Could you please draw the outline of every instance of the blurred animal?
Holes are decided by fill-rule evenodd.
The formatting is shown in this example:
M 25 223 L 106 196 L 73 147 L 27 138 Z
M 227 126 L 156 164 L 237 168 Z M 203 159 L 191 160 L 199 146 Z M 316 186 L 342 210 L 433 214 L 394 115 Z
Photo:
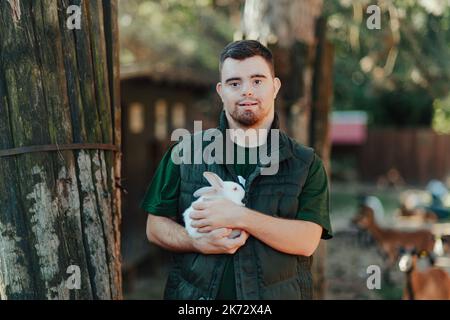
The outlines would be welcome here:
M 398 257 L 398 250 L 401 248 L 417 248 L 417 250 L 431 252 L 433 251 L 435 240 L 433 234 L 427 230 L 405 231 L 383 228 L 379 226 L 375 219 L 373 209 L 365 205 L 362 205 L 358 213 L 352 220 L 353 223 L 360 228 L 368 231 L 375 240 L 382 252 L 387 258 L 387 267 L 389 268 L 394 265 Z
M 366 206 L 372 209 L 374 213 L 374 217 L 375 221 L 380 221 L 384 219 L 384 208 L 381 202 L 377 197 L 364 194 L 360 194 L 358 197 L 358 202 L 360 206 Z M 369 247 L 374 245 L 375 243 L 373 236 L 366 230 L 359 227 L 356 235 L 357 237 L 358 244 L 364 247 Z
M 435 245 L 433 251 L 437 256 L 444 256 L 444 255 L 449 253 L 450 251 L 450 236 L 448 235 L 438 235 L 436 236 L 435 237 Z
M 410 250 L 407 250 L 401 253 L 399 263 L 400 271 L 404 272 L 406 277 L 406 284 L 403 295 L 403 300 L 450 300 L 450 275 L 445 271 L 436 267 L 432 266 L 423 271 L 419 271 L 417 267 L 417 261 L 419 257 L 418 252 L 414 249 Z
M 443 251 L 446 252 L 450 252 L 450 235 L 443 235 L 439 238 L 441 238 L 443 245 Z
M 401 206 L 397 213 L 398 217 L 404 217 L 413 218 L 420 221 L 427 222 L 434 222 L 438 220 L 446 219 L 450 217 L 450 209 L 447 202 L 445 200 L 449 195 L 447 188 L 441 181 L 435 180 L 431 180 L 427 186 L 426 190 L 409 189 L 400 194 L 400 200 Z
M 384 208 L 379 198 L 374 196 L 365 196 L 363 204 L 365 205 L 373 210 L 375 218 L 378 221 L 382 221 L 384 218 L 385 213 Z
M 426 223 L 434 223 L 438 221 L 438 217 L 435 213 L 425 209 L 426 208 L 414 208 L 412 209 L 408 208 L 403 204 L 402 204 L 395 214 L 398 217 L 411 219 L 419 222 Z
M 402 218 L 406 218 L 420 222 L 424 223 L 428 222 L 435 223 L 438 219 L 437 215 L 424 207 L 428 201 L 430 197 L 428 193 L 420 190 L 416 190 L 412 189 L 403 192 L 400 196 L 400 200 L 401 204 L 399 208 L 395 213 L 396 217 Z

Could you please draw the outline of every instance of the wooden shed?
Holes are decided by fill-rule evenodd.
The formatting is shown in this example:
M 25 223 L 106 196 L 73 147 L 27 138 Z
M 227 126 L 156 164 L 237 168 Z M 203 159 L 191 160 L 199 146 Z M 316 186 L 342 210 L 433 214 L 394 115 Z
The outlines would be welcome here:
M 174 70 L 147 68 L 134 67 L 122 67 L 121 72 L 122 143 L 123 154 L 122 171 L 122 185 L 125 189 L 122 205 L 122 248 L 124 283 L 126 289 L 128 277 L 138 265 L 143 263 L 150 256 L 157 253 L 159 249 L 149 245 L 145 235 L 146 215 L 139 207 L 140 203 L 157 167 L 159 162 L 169 146 L 174 143 L 171 139 L 171 133 L 178 128 L 185 128 L 192 132 L 194 121 L 202 120 L 202 129 L 216 126 L 221 107 L 220 100 L 215 92 L 216 79 L 200 72 L 195 73 L 191 70 Z

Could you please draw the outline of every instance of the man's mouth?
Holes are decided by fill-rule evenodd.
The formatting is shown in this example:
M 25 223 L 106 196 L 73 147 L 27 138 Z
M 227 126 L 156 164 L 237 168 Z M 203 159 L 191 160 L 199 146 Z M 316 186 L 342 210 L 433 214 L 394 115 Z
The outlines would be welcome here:
M 238 103 L 239 106 L 257 106 L 258 104 L 258 102 L 254 101 L 246 101 Z

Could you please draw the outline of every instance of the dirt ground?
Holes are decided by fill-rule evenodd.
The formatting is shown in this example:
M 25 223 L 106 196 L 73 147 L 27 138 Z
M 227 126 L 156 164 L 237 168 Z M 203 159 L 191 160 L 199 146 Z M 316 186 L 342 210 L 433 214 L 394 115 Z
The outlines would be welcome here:
M 389 273 L 390 283 L 386 283 L 383 272 L 385 270 L 384 261 L 374 244 L 366 244 L 358 242 L 356 235 L 343 232 L 338 232 L 332 240 L 328 242 L 327 250 L 326 273 L 326 292 L 325 299 L 375 300 L 380 299 L 400 299 L 402 295 L 402 290 L 404 282 L 404 275 L 396 268 Z M 374 272 L 368 266 L 379 266 L 381 273 L 380 289 L 369 289 L 367 285 L 367 280 Z

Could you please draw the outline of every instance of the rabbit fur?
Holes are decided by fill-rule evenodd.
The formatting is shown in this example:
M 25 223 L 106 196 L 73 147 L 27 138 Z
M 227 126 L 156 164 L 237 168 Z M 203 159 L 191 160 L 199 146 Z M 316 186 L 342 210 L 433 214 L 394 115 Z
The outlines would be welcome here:
M 227 198 L 237 204 L 243 206 L 242 200 L 245 196 L 245 192 L 242 186 L 236 182 L 228 181 L 224 181 L 215 173 L 205 171 L 203 175 L 210 184 L 211 186 L 200 188 L 194 192 L 194 196 L 199 198 L 191 204 L 191 206 L 184 211 L 183 216 L 185 227 L 189 235 L 194 238 L 197 238 L 205 235 L 207 233 L 199 233 L 196 228 L 191 226 L 192 219 L 189 214 L 193 211 L 192 204 L 195 203 L 210 200 L 221 197 Z M 234 238 L 240 236 L 240 230 L 233 230 L 229 236 L 229 238 Z M 245 185 L 245 180 L 239 175 L 239 181 Z

